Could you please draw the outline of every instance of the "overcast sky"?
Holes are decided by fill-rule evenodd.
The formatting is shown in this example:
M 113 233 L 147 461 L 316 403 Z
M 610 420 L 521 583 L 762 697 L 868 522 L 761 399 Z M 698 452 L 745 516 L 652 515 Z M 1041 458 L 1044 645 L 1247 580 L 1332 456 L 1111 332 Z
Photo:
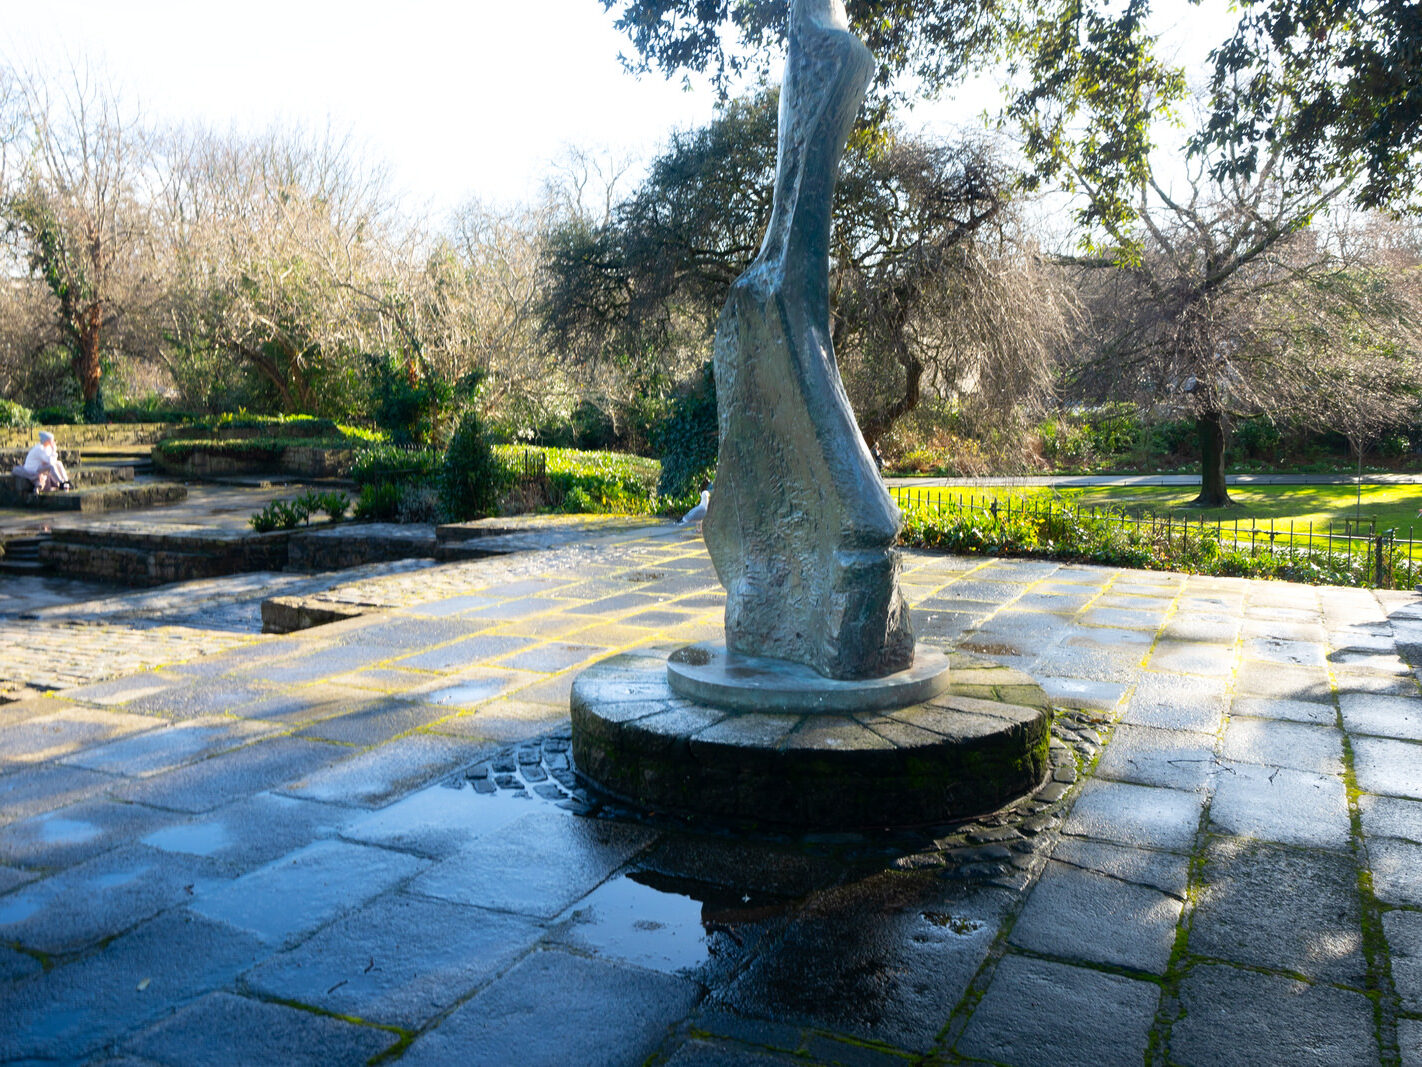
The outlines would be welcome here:
M 96 60 L 148 116 L 255 132 L 283 120 L 350 131 L 388 166 L 413 207 L 444 212 L 473 196 L 500 203 L 535 199 L 550 164 L 568 144 L 646 156 L 675 128 L 702 124 L 714 113 L 714 95 L 704 83 L 688 91 L 657 76 L 633 77 L 617 61 L 626 44 L 597 0 L 398 0 L 242 0 L 0 0 L 0 57 L 20 67 Z M 985 85 L 916 111 L 911 124 L 941 128 L 971 122 L 993 99 Z M 1198 28 L 1207 16 L 1181 1 L 1179 18 Z

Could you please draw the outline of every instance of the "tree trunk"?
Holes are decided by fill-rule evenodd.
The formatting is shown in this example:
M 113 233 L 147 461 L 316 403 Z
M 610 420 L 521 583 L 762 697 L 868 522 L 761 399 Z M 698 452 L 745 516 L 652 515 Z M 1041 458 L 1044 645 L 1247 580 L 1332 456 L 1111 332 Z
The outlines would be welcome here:
M 86 423 L 102 423 L 106 420 L 102 390 L 102 371 L 100 359 L 100 340 L 102 316 L 102 306 L 96 303 L 84 312 L 78 333 L 78 349 L 74 361 L 74 368 L 79 381 L 83 398 L 83 416 Z
M 898 345 L 896 358 L 905 371 L 905 383 L 903 393 L 892 402 L 858 420 L 861 432 L 867 444 L 872 450 L 881 438 L 893 427 L 894 423 L 914 410 L 920 403 L 924 365 L 903 345 Z
M 1197 431 L 1201 454 L 1201 486 L 1199 494 L 1190 506 L 1202 508 L 1229 507 L 1235 504 L 1228 495 L 1225 471 L 1225 436 L 1222 412 L 1210 411 L 1197 416 Z

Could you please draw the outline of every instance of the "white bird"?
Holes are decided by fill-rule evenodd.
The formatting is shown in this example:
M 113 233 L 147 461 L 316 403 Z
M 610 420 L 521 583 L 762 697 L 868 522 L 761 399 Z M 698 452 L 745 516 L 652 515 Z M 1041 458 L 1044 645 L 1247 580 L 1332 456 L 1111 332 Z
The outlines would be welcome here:
M 680 521 L 681 524 L 688 524 L 701 521 L 705 517 L 710 497 L 710 490 L 702 490 L 699 503 L 686 513 Z

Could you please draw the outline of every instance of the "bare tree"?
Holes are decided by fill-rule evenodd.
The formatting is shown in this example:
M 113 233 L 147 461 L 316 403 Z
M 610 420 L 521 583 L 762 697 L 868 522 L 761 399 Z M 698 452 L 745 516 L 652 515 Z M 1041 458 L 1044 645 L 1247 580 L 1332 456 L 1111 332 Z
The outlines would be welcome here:
M 219 137 L 204 131 L 188 131 L 169 140 L 165 155 L 172 175 L 163 207 L 173 298 L 168 310 L 168 361 L 201 361 L 214 355 L 254 372 L 281 410 L 291 412 L 342 411 L 357 403 L 360 356 L 381 341 L 382 313 L 395 271 L 390 263 L 396 227 L 382 172 L 367 167 L 348 141 L 294 130 L 247 140 Z
M 834 350 L 861 428 L 871 446 L 929 395 L 938 394 L 973 417 L 1029 405 L 1050 389 L 1052 359 L 1071 319 L 1069 292 L 1059 271 L 1039 257 L 1022 233 L 1012 174 L 989 147 L 970 137 L 951 142 L 914 137 L 890 126 L 851 142 L 835 193 L 835 230 L 830 279 Z M 685 379 L 709 354 L 709 341 L 731 285 L 759 249 L 773 202 L 778 94 L 772 91 L 729 102 L 715 120 L 699 130 L 676 133 L 633 196 L 619 203 L 606 223 L 571 218 L 551 233 L 546 259 L 545 324 L 550 343 L 572 360 L 604 372 L 615 367 L 643 394 Z
M 1090 399 L 1130 399 L 1187 413 L 1196 422 L 1202 460 L 1201 488 L 1196 506 L 1227 506 L 1231 503 L 1225 481 L 1225 444 L 1229 417 L 1249 414 L 1306 415 L 1315 403 L 1321 353 L 1296 343 L 1293 331 L 1314 317 L 1311 308 L 1318 300 L 1350 301 L 1348 291 L 1314 284 L 1342 267 L 1337 245 L 1323 240 L 1309 224 L 1346 191 L 1345 182 L 1322 188 L 1295 179 L 1277 145 L 1253 176 L 1210 177 L 1208 160 L 1194 158 L 1181 196 L 1150 172 L 1140 186 L 1134 226 L 1115 228 L 1119 254 L 1071 261 L 1084 270 L 1098 344 L 1069 370 L 1074 395 Z
M 149 228 L 145 204 L 137 185 L 149 176 L 146 133 L 112 87 L 92 67 L 76 66 L 57 84 L 32 73 L 18 78 L 18 97 L 22 123 L 17 152 L 9 152 L 3 213 L 7 231 L 19 255 L 49 291 L 55 339 L 67 350 L 82 393 L 86 420 L 103 419 L 103 358 L 107 348 L 121 348 L 121 331 L 132 324 L 134 309 L 152 299 L 152 287 L 144 269 Z
M 1335 251 L 1331 270 L 1311 272 L 1297 283 L 1302 298 L 1287 302 L 1271 300 L 1261 312 L 1260 342 L 1292 350 L 1301 393 L 1290 412 L 1295 421 L 1318 430 L 1334 430 L 1346 436 L 1358 466 L 1357 511 L 1361 508 L 1362 465 L 1366 448 L 1385 430 L 1413 421 L 1422 407 L 1422 260 L 1404 245 L 1392 243 L 1400 229 L 1374 216 L 1344 219 L 1347 224 L 1325 238 Z
M 551 173 L 545 183 L 545 203 L 547 211 L 563 219 L 580 219 L 592 226 L 608 225 L 623 196 L 623 189 L 638 166 L 638 159 L 631 153 L 609 150 L 600 152 L 581 146 L 568 146 L 560 158 L 554 160 Z
M 454 373 L 476 369 L 484 374 L 483 404 L 488 411 L 514 413 L 517 420 L 532 424 L 553 413 L 566 413 L 578 386 L 557 363 L 540 336 L 539 304 L 543 237 L 548 227 L 549 207 L 497 211 L 473 201 L 457 212 L 445 245 L 444 273 L 435 277 L 442 284 L 435 289 L 442 301 L 440 349 Z

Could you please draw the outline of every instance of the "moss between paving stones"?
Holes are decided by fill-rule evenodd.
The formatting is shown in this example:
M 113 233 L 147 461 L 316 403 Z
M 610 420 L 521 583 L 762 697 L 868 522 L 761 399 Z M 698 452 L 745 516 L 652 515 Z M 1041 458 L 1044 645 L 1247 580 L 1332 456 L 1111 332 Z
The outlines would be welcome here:
M 884 713 L 849 716 L 733 713 L 676 698 L 666 683 L 664 659 L 626 654 L 589 668 L 575 681 L 571 700 L 574 756 L 580 772 L 611 796 L 657 810 L 782 826 L 853 827 L 922 825 L 991 811 L 1041 785 L 1047 771 L 1051 716 L 1045 695 L 1025 674 L 980 660 L 959 665 L 979 684 L 956 686 L 929 703 Z M 1027 699 L 1009 704 L 997 695 L 1005 689 Z
M 1337 726 L 1343 732 L 1341 749 L 1350 824 L 1350 842 L 1357 869 L 1362 947 L 1368 970 L 1367 979 L 1369 987 L 1365 992 L 1373 1005 L 1375 1031 L 1382 1061 L 1389 1064 L 1400 1062 L 1401 1053 L 1398 1037 L 1398 1017 L 1400 1005 L 1392 977 L 1390 952 L 1383 928 L 1381 905 L 1374 891 L 1372 873 L 1367 864 L 1360 804 L 1361 791 L 1357 782 L 1355 755 L 1351 739 L 1344 729 L 1343 715 L 1339 710 Z

